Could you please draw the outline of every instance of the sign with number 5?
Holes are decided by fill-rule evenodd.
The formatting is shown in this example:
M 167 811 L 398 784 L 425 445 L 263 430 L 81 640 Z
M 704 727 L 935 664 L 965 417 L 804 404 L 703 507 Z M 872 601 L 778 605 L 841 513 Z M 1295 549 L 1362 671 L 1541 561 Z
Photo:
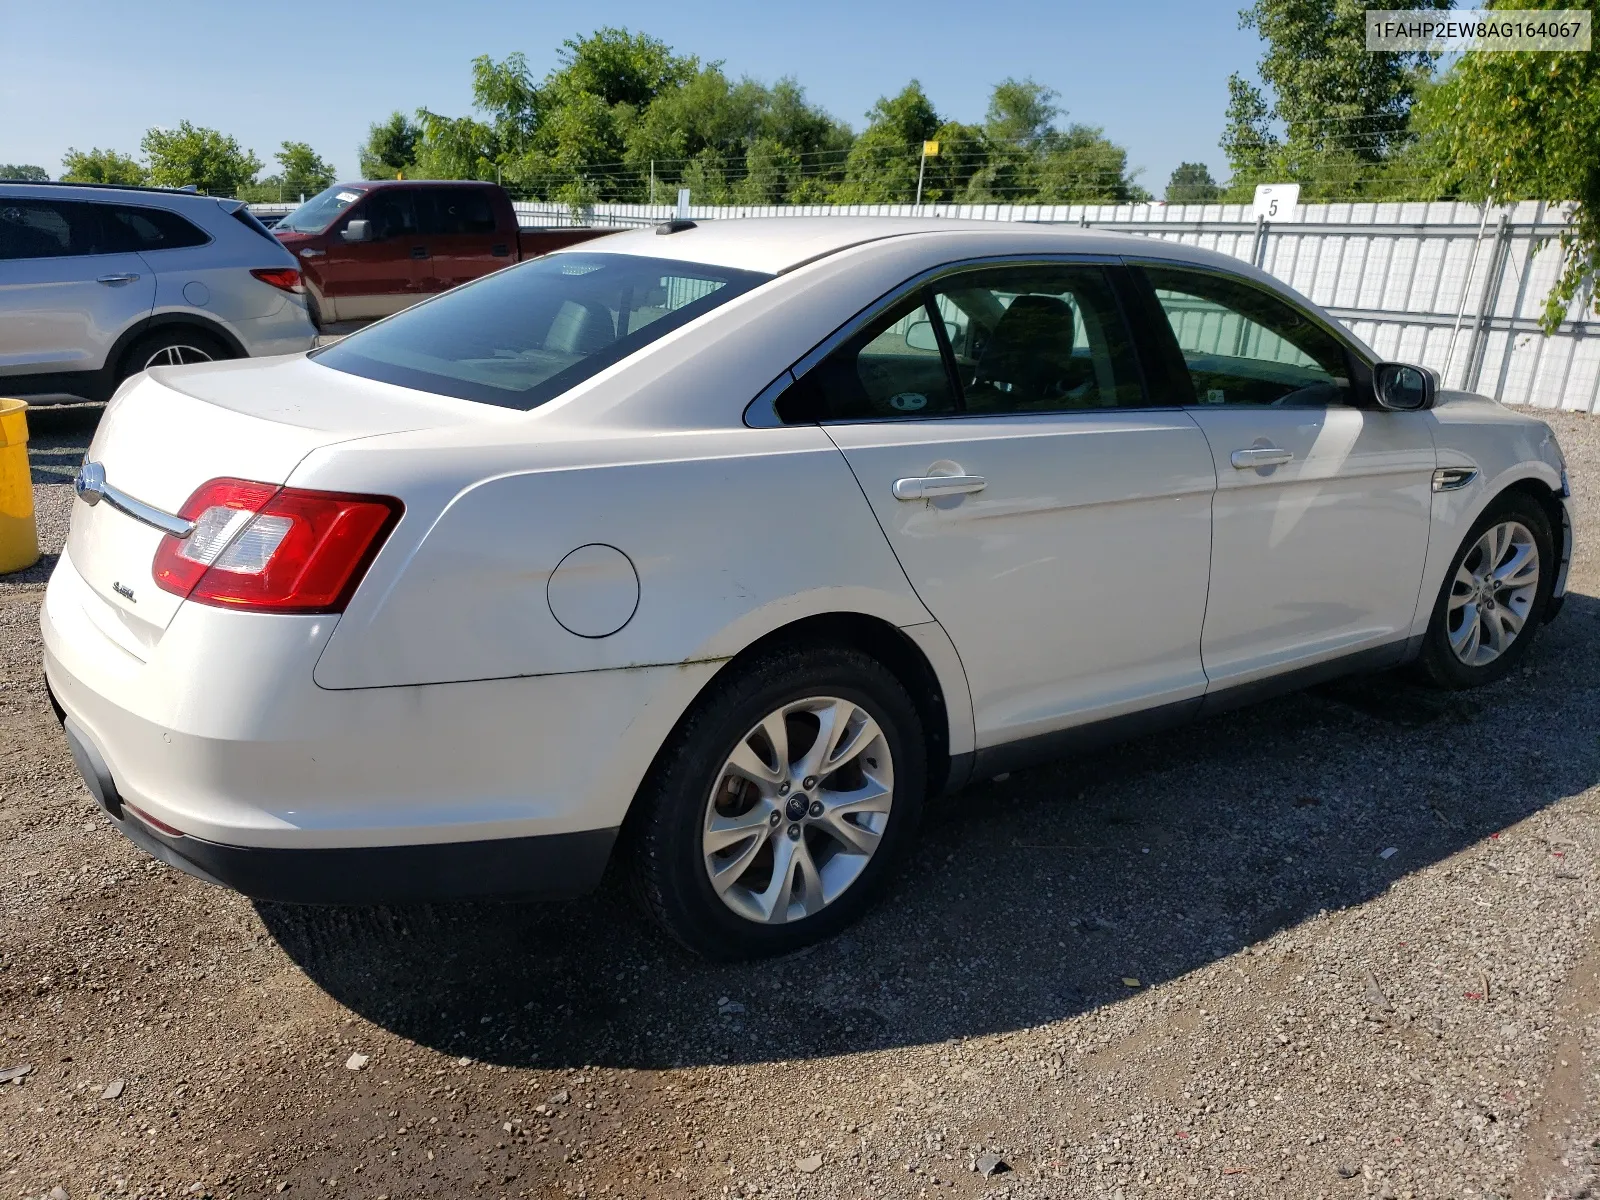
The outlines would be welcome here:
M 1299 201 L 1300 184 L 1260 184 L 1255 188 L 1253 214 L 1255 218 L 1270 221 L 1287 221 L 1295 219 Z

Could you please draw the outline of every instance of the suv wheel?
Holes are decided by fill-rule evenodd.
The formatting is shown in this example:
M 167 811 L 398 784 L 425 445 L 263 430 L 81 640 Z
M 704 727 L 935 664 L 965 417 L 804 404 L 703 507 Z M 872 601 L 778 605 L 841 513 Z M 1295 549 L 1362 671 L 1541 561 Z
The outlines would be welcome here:
M 133 375 L 152 367 L 190 364 L 232 358 L 234 354 L 215 337 L 201 330 L 182 326 L 173 326 L 157 330 L 136 341 L 125 355 L 116 383 L 120 383 Z
M 918 711 L 896 677 L 869 655 L 843 648 L 798 646 L 779 650 L 737 668 L 696 703 L 658 759 L 641 793 L 633 820 L 635 889 L 653 915 L 684 945 L 709 958 L 734 959 L 788 952 L 832 934 L 856 919 L 871 904 L 916 831 L 926 784 L 926 748 Z

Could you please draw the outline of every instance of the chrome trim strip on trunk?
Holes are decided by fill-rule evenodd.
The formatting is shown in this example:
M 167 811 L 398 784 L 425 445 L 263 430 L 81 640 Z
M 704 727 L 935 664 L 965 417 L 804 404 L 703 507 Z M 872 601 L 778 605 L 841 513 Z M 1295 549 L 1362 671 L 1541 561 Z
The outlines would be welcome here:
M 104 467 L 96 462 L 86 461 L 80 468 L 74 480 L 74 489 L 77 497 L 91 507 L 103 500 L 114 509 L 133 519 L 179 539 L 186 539 L 194 532 L 195 523 L 147 504 L 110 485 L 106 480 Z

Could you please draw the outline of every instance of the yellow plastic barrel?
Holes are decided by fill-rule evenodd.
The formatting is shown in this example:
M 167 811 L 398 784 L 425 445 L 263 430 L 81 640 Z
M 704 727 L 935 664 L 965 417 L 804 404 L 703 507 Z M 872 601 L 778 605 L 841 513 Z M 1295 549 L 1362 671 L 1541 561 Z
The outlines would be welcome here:
M 0 398 L 0 574 L 21 570 L 34 564 L 40 557 L 35 518 L 30 470 L 27 452 L 26 402 L 19 399 Z

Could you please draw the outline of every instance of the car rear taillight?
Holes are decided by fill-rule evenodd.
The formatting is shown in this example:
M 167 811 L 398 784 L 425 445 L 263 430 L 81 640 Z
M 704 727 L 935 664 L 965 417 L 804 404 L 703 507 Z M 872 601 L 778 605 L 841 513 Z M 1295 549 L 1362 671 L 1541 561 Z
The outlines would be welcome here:
M 325 613 L 342 611 L 376 553 L 404 510 L 395 498 L 314 491 L 226 478 L 204 483 L 180 509 L 180 515 L 195 524 L 187 539 L 166 535 L 158 546 L 152 568 L 156 584 L 168 592 L 205 604 L 256 612 Z
M 250 273 L 256 278 L 281 290 L 296 294 L 303 294 L 304 288 L 299 270 L 291 267 L 251 269 Z

